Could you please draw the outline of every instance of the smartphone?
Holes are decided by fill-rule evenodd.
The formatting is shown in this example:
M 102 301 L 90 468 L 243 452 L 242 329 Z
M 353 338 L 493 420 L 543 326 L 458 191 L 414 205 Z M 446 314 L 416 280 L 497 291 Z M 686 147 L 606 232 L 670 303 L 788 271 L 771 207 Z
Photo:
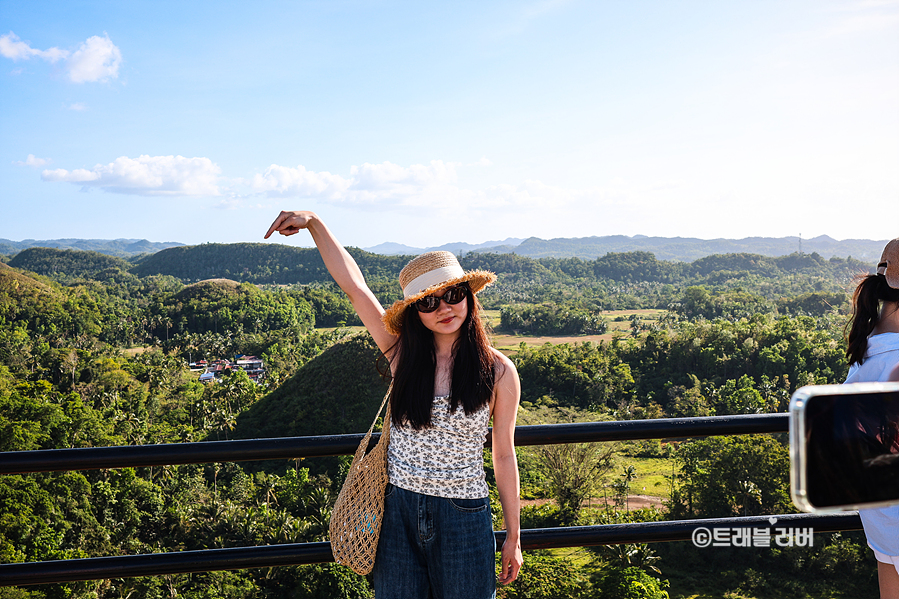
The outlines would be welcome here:
M 899 504 L 899 383 L 858 383 L 842 385 L 808 386 L 798 389 L 791 398 L 790 415 L 791 495 L 796 507 L 805 512 L 830 512 Z

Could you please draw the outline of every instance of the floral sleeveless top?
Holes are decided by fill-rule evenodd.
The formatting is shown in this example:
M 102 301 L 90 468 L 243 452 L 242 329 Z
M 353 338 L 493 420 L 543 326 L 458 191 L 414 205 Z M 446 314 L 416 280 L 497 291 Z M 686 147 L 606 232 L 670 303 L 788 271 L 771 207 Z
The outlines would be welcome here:
M 466 415 L 462 405 L 457 406 L 456 412 L 451 412 L 449 396 L 436 396 L 432 404 L 431 427 L 417 431 L 407 426 L 391 426 L 388 453 L 388 470 L 389 482 L 398 487 L 421 494 L 448 498 L 473 499 L 487 497 L 489 492 L 485 479 L 483 452 L 490 414 L 489 405 L 485 405 L 470 415 Z

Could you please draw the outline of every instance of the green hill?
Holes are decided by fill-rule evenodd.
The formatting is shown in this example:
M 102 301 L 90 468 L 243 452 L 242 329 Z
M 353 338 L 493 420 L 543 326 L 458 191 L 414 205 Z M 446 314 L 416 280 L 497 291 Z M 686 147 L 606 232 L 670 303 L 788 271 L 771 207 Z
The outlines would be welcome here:
M 194 246 L 184 246 L 163 250 L 141 261 L 130 271 L 139 276 L 162 274 L 174 276 L 184 281 L 224 278 L 260 284 L 306 284 L 331 280 L 318 251 L 314 248 L 299 248 L 278 244 L 248 243 L 230 244 L 205 244 Z M 409 258 L 401 256 L 382 256 L 354 248 L 348 248 L 367 277 L 396 277 Z
M 368 333 L 360 333 L 341 340 L 310 361 L 274 391 L 256 403 L 238 418 L 234 434 L 236 438 L 259 438 L 361 433 L 367 430 L 387 389 L 387 383 L 378 372 L 377 360 L 380 353 Z
M 0 264 L 0 321 L 6 330 L 0 332 L 0 334 L 21 326 L 33 334 L 46 335 L 55 339 L 65 327 L 69 330 L 88 328 L 94 330 L 94 320 L 81 305 L 75 305 L 68 302 L 71 296 L 50 284 L 38 280 L 4 264 Z M 4 337 L 4 343 L 0 343 L 0 354 L 22 351 L 13 347 L 16 343 L 13 337 Z
M 209 279 L 186 286 L 171 298 L 175 301 L 186 302 L 195 299 L 203 301 L 211 301 L 232 298 L 240 294 L 240 283 L 229 279 Z
M 160 327 L 174 328 L 174 333 L 185 332 L 198 333 L 242 330 L 247 331 L 289 329 L 307 331 L 315 325 L 313 306 L 299 294 L 283 289 L 262 289 L 250 283 L 241 283 L 228 279 L 210 279 L 191 284 L 164 300 L 157 313 L 162 318 L 157 320 L 154 330 L 162 332 L 168 339 L 168 332 Z
M 6 264 L 0 263 L 0 298 L 6 299 L 14 305 L 10 306 L 20 311 L 32 305 L 42 305 L 48 300 L 61 301 L 61 295 L 49 285 L 18 271 Z
M 126 271 L 131 268 L 131 264 L 123 259 L 91 251 L 34 247 L 22 251 L 17 254 L 9 261 L 9 265 L 15 268 L 32 272 L 58 280 L 65 281 L 78 278 L 91 279 L 97 278 L 100 273 L 121 272 Z

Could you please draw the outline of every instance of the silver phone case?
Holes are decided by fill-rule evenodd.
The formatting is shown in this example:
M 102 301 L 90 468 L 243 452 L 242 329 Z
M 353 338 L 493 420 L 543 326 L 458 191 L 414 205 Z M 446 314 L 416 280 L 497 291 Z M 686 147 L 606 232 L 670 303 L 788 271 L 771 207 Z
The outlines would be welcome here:
M 867 508 L 885 507 L 898 504 L 899 500 L 835 506 L 819 507 L 813 505 L 808 501 L 806 462 L 806 425 L 805 412 L 808 402 L 812 397 L 828 395 L 848 395 L 884 392 L 899 392 L 899 382 L 878 383 L 877 381 L 837 385 L 815 385 L 802 387 L 792 394 L 789 410 L 789 429 L 791 472 L 791 497 L 795 505 L 803 512 L 816 513 L 829 513 Z

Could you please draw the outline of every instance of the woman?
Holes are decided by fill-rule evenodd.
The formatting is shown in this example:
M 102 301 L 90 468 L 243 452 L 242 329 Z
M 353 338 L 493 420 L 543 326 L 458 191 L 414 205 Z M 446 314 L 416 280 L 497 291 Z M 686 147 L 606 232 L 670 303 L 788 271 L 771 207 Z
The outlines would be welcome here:
M 519 478 L 513 440 L 521 386 L 513 362 L 489 345 L 481 320 L 476 293 L 494 281 L 496 275 L 483 271 L 464 272 L 450 252 L 431 252 L 413 259 L 399 275 L 404 298 L 385 311 L 365 282 L 359 267 L 316 214 L 307 211 L 283 211 L 265 234 L 291 235 L 308 229 L 332 277 L 347 295 L 374 341 L 389 360 L 394 382 L 391 398 L 392 423 L 385 510 L 373 575 L 377 599 L 428 597 L 470 599 L 494 597 L 496 579 L 505 585 L 515 580 L 521 567 Z M 502 550 L 500 575 L 495 575 L 495 544 L 482 453 L 489 417 L 493 418 L 492 448 L 493 462 L 507 533 Z
M 899 237 L 889 242 L 883 252 L 876 274 L 863 277 L 853 296 L 853 314 L 849 327 L 847 353 L 851 367 L 845 383 L 899 380 Z M 899 505 L 887 508 L 859 510 L 866 536 L 878 562 L 878 574 L 882 599 L 899 599 Z

